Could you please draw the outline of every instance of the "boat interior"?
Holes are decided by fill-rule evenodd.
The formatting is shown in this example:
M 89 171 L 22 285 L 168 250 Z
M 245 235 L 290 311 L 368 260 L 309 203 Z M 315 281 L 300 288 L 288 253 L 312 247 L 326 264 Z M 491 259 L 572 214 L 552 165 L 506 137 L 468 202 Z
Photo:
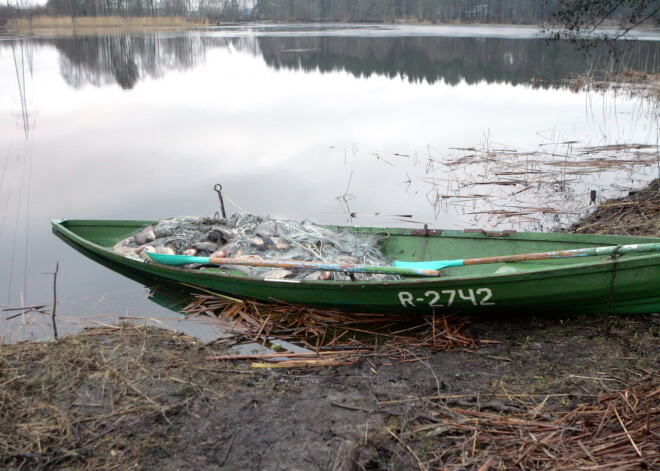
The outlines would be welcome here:
M 531 233 L 527 232 L 509 233 L 444 230 L 427 231 L 396 228 L 392 229 L 360 227 L 355 228 L 327 226 L 334 230 L 346 230 L 355 231 L 377 239 L 379 247 L 385 256 L 393 260 L 413 261 L 428 261 L 462 259 L 542 252 L 624 244 L 658 242 L 658 239 L 638 237 L 597 236 L 561 233 Z M 475 276 L 493 274 L 505 274 L 555 269 L 571 265 L 597 264 L 611 261 L 610 256 L 591 256 L 516 262 L 443 268 L 440 273 L 444 276 Z M 82 239 L 102 247 L 110 249 L 114 245 L 154 221 L 101 221 L 65 220 L 60 223 L 62 227 Z M 626 259 L 648 256 L 650 254 L 625 254 Z

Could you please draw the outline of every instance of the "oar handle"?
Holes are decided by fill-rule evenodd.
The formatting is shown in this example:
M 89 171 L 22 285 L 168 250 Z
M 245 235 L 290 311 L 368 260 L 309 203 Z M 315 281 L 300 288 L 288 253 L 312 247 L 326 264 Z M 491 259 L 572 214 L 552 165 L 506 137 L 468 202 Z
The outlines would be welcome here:
M 566 258 L 609 255 L 617 254 L 636 253 L 660 251 L 660 243 L 650 243 L 646 244 L 637 244 L 575 249 L 537 253 L 509 255 L 468 259 L 463 259 L 463 265 L 471 265 L 514 262 Z

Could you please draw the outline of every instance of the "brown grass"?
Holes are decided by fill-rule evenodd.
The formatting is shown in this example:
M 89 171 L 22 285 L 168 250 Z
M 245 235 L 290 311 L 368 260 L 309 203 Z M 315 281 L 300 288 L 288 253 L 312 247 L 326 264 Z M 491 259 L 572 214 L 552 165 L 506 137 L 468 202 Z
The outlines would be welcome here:
M 204 357 L 208 355 L 190 338 L 167 330 L 121 325 L 113 328 L 87 329 L 75 336 L 52 342 L 25 343 L 16 345 L 0 344 L 0 469 L 55 469 L 116 470 L 135 469 L 146 463 L 171 436 L 167 434 L 158 437 L 158 431 L 183 409 L 191 397 L 201 397 L 208 400 L 225 398 L 222 378 L 210 379 L 203 373 L 200 378 L 198 368 L 213 366 Z
M 7 24 L 7 29 L 11 31 L 28 31 L 42 29 L 61 29 L 65 30 L 98 29 L 114 28 L 127 29 L 158 27 L 186 27 L 206 24 L 206 20 L 202 19 L 191 20 L 185 17 L 176 16 L 170 17 L 120 17 L 116 16 L 86 17 L 48 16 L 38 16 L 40 17 L 11 19 Z

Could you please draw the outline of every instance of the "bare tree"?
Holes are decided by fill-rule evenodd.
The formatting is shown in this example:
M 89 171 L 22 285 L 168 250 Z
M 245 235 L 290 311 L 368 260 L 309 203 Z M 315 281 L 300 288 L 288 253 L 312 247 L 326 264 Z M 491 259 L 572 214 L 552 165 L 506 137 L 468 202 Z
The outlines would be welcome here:
M 646 23 L 657 25 L 660 24 L 660 0 L 560 0 L 558 8 L 553 16 L 561 29 L 551 31 L 553 38 L 592 43 L 603 40 L 617 40 L 627 35 L 633 29 Z M 606 33 L 598 28 L 602 26 L 617 26 L 614 33 Z

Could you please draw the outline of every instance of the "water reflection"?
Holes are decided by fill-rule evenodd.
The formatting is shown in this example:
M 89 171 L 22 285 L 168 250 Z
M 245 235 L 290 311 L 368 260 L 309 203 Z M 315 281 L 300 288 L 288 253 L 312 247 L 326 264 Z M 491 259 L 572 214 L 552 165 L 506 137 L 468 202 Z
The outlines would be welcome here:
M 634 70 L 653 71 L 660 70 L 657 59 L 658 45 L 653 40 L 621 44 L 615 56 L 610 56 L 605 48 L 588 54 L 565 42 L 551 42 L 537 38 L 432 37 L 306 36 L 210 37 L 190 34 L 171 37 L 119 35 L 58 38 L 40 42 L 54 45 L 60 53 L 60 71 L 68 84 L 78 89 L 86 85 L 102 86 L 116 84 L 125 89 L 131 89 L 141 80 L 160 77 L 171 71 L 189 70 L 204 63 L 206 52 L 211 49 L 227 48 L 261 57 L 270 68 L 312 72 L 347 72 L 357 77 L 380 75 L 392 78 L 400 77 L 412 82 L 443 82 L 454 85 L 464 81 L 469 84 L 481 83 L 538 84 L 564 87 L 567 78 L 595 70 L 610 70 L 625 66 Z
M 28 85 L 33 73 L 33 43 L 29 41 L 21 41 L 17 42 L 11 42 L 12 57 L 13 59 L 19 96 L 18 100 L 20 104 L 20 112 L 15 113 L 22 126 L 25 138 L 28 139 L 30 130 L 34 125 L 34 110 L 30 107 L 28 97 Z
M 275 34 L 230 34 L 213 30 L 171 34 L 164 33 L 0 41 L 0 308 L 51 304 L 53 268 L 59 260 L 61 313 L 80 318 L 104 315 L 142 316 L 157 309 L 158 320 L 174 315 L 147 300 L 148 289 L 80 256 L 49 234 L 49 219 L 57 217 L 84 219 L 158 219 L 181 215 L 211 215 L 220 208 L 212 186 L 220 181 L 232 203 L 227 209 L 322 223 L 409 227 L 426 223 L 437 228 L 534 229 L 560 223 L 590 205 L 589 193 L 596 190 L 598 201 L 641 186 L 657 176 L 657 111 L 641 100 L 614 93 L 572 93 L 563 84 L 568 75 L 613 66 L 556 43 L 520 36 L 388 34 L 385 28 L 363 28 L 350 34 L 302 33 L 280 26 Z M 634 42 L 620 65 L 656 71 L 660 41 Z M 603 146 L 629 143 L 652 144 L 653 148 L 622 151 Z M 547 88 L 531 88 L 532 79 Z M 413 221 L 395 215 L 413 215 Z M 34 127 L 37 106 L 39 127 Z
M 60 71 L 66 82 L 74 88 L 80 88 L 86 85 L 102 86 L 117 83 L 122 89 L 132 89 L 138 81 L 148 78 L 158 78 L 170 71 L 192 69 L 204 60 L 205 46 L 201 38 L 184 36 L 169 38 L 149 36 L 111 35 L 103 37 L 88 37 L 83 39 L 74 37 L 53 39 L 52 43 L 60 53 Z
M 259 45 L 265 60 L 271 67 L 297 70 L 329 72 L 346 71 L 357 77 L 367 77 L 376 74 L 392 78 L 400 77 L 412 82 L 425 81 L 429 83 L 444 82 L 454 86 L 464 80 L 467 84 L 486 83 L 530 84 L 533 80 L 561 86 L 568 77 L 592 70 L 608 69 L 612 66 L 604 49 L 589 55 L 568 44 L 537 39 L 480 38 L 468 37 L 401 37 L 389 38 L 329 37 L 304 37 L 300 38 L 259 38 Z M 648 61 L 648 57 L 654 57 L 658 49 L 654 43 L 638 43 L 632 48 L 622 47 L 618 54 L 632 68 L 644 68 L 653 63 Z M 311 52 L 296 54 L 288 53 L 295 50 Z

